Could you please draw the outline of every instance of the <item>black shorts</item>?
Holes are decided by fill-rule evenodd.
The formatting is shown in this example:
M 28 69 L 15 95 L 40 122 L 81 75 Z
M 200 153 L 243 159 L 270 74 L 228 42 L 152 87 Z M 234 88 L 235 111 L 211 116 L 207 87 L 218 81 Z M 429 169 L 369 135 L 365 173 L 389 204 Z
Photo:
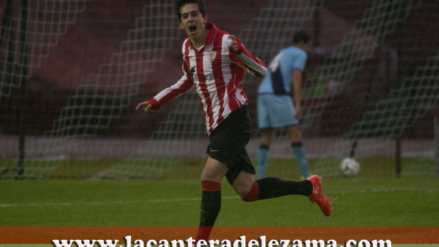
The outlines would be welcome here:
M 229 169 L 225 176 L 230 184 L 233 185 L 233 183 L 242 170 L 255 175 L 255 170 L 250 160 L 249 156 L 245 147 L 249 141 L 252 129 L 251 126 L 251 120 L 247 110 L 246 106 L 242 106 L 241 108 L 233 112 L 216 127 L 209 136 L 210 140 L 210 143 L 207 148 L 207 154 L 212 158 L 226 164 Z

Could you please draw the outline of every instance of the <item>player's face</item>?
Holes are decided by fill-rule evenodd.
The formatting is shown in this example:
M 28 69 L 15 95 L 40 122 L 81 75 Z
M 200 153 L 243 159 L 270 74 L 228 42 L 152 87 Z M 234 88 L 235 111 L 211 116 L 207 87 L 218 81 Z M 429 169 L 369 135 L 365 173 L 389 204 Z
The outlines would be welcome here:
M 180 8 L 181 18 L 180 23 L 180 27 L 185 30 L 185 31 L 189 37 L 189 38 L 194 39 L 201 38 L 204 33 L 205 33 L 206 29 L 207 19 L 207 14 L 203 17 L 201 13 L 197 4 L 186 4 Z

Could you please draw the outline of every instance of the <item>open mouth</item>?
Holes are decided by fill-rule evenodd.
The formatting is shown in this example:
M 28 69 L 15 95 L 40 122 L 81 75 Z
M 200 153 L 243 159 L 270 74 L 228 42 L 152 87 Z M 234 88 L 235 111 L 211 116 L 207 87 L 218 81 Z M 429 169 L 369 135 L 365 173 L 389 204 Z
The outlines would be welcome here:
M 190 25 L 189 28 L 189 29 L 191 32 L 195 32 L 197 28 L 198 27 L 194 25 Z

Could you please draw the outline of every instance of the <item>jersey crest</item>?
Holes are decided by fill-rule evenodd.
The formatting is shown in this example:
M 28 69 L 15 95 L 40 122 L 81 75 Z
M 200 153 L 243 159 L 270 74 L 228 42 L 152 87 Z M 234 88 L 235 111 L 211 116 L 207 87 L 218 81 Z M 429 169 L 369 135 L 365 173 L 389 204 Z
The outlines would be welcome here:
M 210 62 L 214 62 L 212 61 L 214 60 L 216 56 L 216 52 L 214 51 L 210 51 L 208 52 L 204 52 L 204 55 L 207 56 Z

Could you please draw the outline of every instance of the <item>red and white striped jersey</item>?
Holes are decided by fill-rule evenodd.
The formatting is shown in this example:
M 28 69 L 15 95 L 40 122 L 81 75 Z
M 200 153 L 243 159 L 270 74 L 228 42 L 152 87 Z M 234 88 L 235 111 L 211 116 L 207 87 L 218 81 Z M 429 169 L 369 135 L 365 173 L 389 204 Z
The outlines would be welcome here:
M 228 33 L 218 29 L 213 23 L 207 23 L 206 28 L 210 30 L 204 47 L 198 50 L 193 47 L 189 38 L 184 41 L 182 49 L 183 55 L 183 70 L 184 74 L 180 80 L 175 84 L 165 89 L 148 101 L 152 105 L 152 109 L 157 109 L 183 93 L 194 87 L 199 95 L 201 105 L 203 109 L 207 132 L 209 134 L 232 112 L 238 109 L 243 105 L 247 103 L 247 97 L 243 91 L 242 80 L 246 69 L 252 74 L 258 77 L 266 76 L 267 70 L 264 62 L 247 51 L 240 40 L 236 38 L 238 45 L 238 54 L 231 54 L 228 47 L 232 41 Z

